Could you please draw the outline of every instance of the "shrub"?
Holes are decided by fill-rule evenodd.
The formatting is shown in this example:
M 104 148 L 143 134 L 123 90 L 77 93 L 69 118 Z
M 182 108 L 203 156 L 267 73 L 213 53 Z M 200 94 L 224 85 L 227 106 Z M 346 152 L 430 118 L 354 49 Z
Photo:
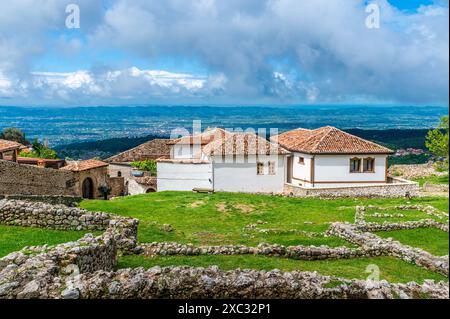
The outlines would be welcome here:
M 131 166 L 140 170 L 150 172 L 152 176 L 153 175 L 156 175 L 157 170 L 157 166 L 156 161 L 152 160 L 146 160 L 144 161 L 138 161 L 132 162 Z

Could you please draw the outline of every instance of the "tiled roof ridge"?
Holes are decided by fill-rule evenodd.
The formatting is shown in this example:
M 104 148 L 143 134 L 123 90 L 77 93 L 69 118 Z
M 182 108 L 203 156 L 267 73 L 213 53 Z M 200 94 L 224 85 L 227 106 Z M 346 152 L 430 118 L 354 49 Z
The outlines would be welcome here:
M 108 162 L 113 160 L 111 159 L 117 158 L 129 152 L 131 152 L 138 149 L 147 144 L 156 141 L 162 141 L 166 140 L 168 142 L 172 140 L 168 139 L 160 138 L 155 138 L 157 139 L 154 139 L 147 141 L 132 148 L 124 151 L 123 151 L 104 160 Z

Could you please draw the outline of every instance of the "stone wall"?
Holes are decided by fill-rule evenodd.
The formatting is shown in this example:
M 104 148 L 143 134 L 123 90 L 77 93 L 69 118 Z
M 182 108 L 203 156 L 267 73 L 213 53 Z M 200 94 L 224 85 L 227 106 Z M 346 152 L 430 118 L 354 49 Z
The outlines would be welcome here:
M 389 168 L 389 174 L 395 176 L 401 176 L 407 179 L 412 179 L 429 176 L 434 175 L 445 175 L 445 172 L 437 172 L 433 164 L 429 163 L 430 164 L 422 164 L 400 165 L 394 165 Z
M 441 192 L 449 192 L 449 185 L 447 184 L 437 184 L 425 183 L 423 186 L 423 190 L 426 192 L 434 192 L 432 193 Z
M 67 294 L 67 286 L 64 280 L 66 276 L 71 275 L 75 276 L 84 273 L 89 273 L 101 270 L 112 271 L 116 268 L 116 244 L 114 239 L 108 231 L 103 236 L 95 238 L 90 235 L 88 235 L 78 241 L 59 245 L 49 250 L 46 246 L 27 248 L 21 251 L 13 253 L 5 257 L 0 259 L 0 298 L 16 298 L 20 299 L 39 298 L 58 298 Z
M 82 200 L 82 198 L 77 196 L 70 196 L 48 195 L 0 195 L 0 199 L 17 200 L 22 200 L 34 202 L 41 202 L 56 205 L 63 205 L 72 207 L 76 207 Z
M 136 246 L 137 220 L 101 213 L 94 213 L 61 205 L 53 205 L 20 201 L 2 200 L 0 204 L 0 222 L 4 221 L 9 224 L 42 225 L 32 215 L 43 219 L 45 227 L 54 227 L 55 223 L 47 221 L 61 221 L 58 217 L 78 222 L 78 227 L 105 227 L 105 232 L 97 237 L 88 234 L 80 240 L 51 247 L 28 247 L 0 259 L 0 299 L 23 298 L 85 299 L 102 298 L 108 299 L 155 298 L 237 298 L 242 299 L 265 298 L 294 298 L 298 299 L 339 298 L 449 298 L 449 283 L 426 280 L 422 285 L 412 282 L 405 284 L 344 279 L 337 277 L 319 275 L 315 272 L 293 272 L 245 270 L 222 271 L 216 266 L 205 268 L 183 267 L 154 267 L 148 270 L 141 268 L 116 270 L 117 249 L 127 252 L 138 252 L 151 254 L 222 254 L 251 253 L 311 260 L 326 258 L 350 258 L 370 254 L 388 254 L 444 274 L 448 275 L 448 257 L 436 257 L 418 250 L 358 230 L 356 224 L 336 223 L 331 226 L 330 233 L 361 246 L 357 249 L 320 247 L 286 247 L 278 245 L 261 245 L 257 247 L 231 246 L 194 247 L 190 245 L 156 243 Z M 69 229 L 76 226 L 62 221 Z
M 80 194 L 79 189 L 80 187 L 79 182 L 74 173 L 68 171 L 64 171 L 47 168 L 41 168 L 34 166 L 21 164 L 0 160 L 0 194 L 15 195 L 15 194 L 32 195 L 62 195 L 77 196 Z
M 281 257 L 302 260 L 346 259 L 353 258 L 379 256 L 380 254 L 377 249 L 364 250 L 359 248 L 353 249 L 345 247 L 334 247 L 322 246 L 318 247 L 312 246 L 291 246 L 287 247 L 282 245 L 272 244 L 261 244 L 256 247 L 251 247 L 240 245 L 208 246 L 195 246 L 191 244 L 183 244 L 164 242 L 156 242 L 152 243 L 145 243 L 136 247 L 135 252 L 149 256 L 160 255 L 164 256 L 177 255 L 193 256 L 200 255 L 262 255 L 276 257 Z
M 108 183 L 111 188 L 111 191 L 110 196 L 112 197 L 116 197 L 125 195 L 125 181 L 124 177 L 110 177 Z
M 367 197 L 398 198 L 408 196 L 414 197 L 419 195 L 419 187 L 417 183 L 409 182 L 400 182 L 396 183 L 392 183 L 369 186 L 358 186 L 334 188 L 307 188 L 296 186 L 289 184 L 285 184 L 285 188 L 284 193 L 291 196 L 300 197 L 310 197 L 331 198 L 352 197 L 350 198 L 359 197 Z
M 330 235 L 339 237 L 359 246 L 365 249 L 380 249 L 383 255 L 392 256 L 428 269 L 435 272 L 448 276 L 449 274 L 449 256 L 434 256 L 429 253 L 418 248 L 415 248 L 401 244 L 400 242 L 389 239 L 384 239 L 372 233 L 361 231 L 357 225 L 346 223 L 333 223 L 327 233 Z
M 40 202 L 31 202 L 16 200 L 5 200 L 0 200 L 0 224 L 28 227 L 36 227 L 63 230 L 95 230 L 99 231 L 111 229 L 115 231 L 114 235 L 118 243 L 120 249 L 125 251 L 134 249 L 137 241 L 137 234 L 138 220 L 130 218 L 126 218 L 106 213 L 98 212 L 91 212 L 83 209 L 61 205 L 53 205 Z

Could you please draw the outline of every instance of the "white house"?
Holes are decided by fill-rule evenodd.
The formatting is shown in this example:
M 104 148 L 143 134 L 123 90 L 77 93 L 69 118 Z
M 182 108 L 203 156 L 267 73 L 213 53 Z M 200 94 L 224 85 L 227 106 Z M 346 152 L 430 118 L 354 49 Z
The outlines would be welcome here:
M 282 193 L 286 182 L 286 165 L 288 152 L 274 143 L 270 142 L 263 138 L 251 133 L 233 133 L 217 128 L 208 130 L 201 134 L 176 139 L 169 142 L 171 146 L 170 159 L 157 159 L 157 184 L 158 191 L 172 190 L 181 191 L 189 191 L 195 189 L 200 189 L 229 192 L 268 193 Z
M 327 126 L 313 130 L 299 128 L 271 138 L 275 142 L 292 153 L 287 160 L 287 172 L 286 179 L 288 184 L 306 188 L 331 188 L 355 186 L 369 186 L 388 183 L 388 168 L 387 161 L 388 155 L 393 154 L 392 150 L 377 144 L 347 133 L 331 126 Z

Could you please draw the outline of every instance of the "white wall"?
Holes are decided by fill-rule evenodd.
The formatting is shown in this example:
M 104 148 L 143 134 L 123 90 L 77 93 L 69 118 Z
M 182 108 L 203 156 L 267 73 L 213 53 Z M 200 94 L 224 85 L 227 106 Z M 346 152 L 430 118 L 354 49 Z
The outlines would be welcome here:
M 314 187 L 319 187 L 324 188 L 346 186 L 350 186 L 348 182 L 356 182 L 355 184 L 362 186 L 367 182 L 367 186 L 376 182 L 384 182 L 386 175 L 386 155 L 315 155 L 315 162 L 314 179 L 315 183 Z M 371 173 L 368 172 L 364 173 L 350 173 L 350 159 L 356 157 L 361 159 L 369 157 L 375 158 L 375 172 Z M 347 183 L 319 183 L 322 182 L 345 182 Z M 361 160 L 361 166 L 364 164 Z
M 293 165 L 292 184 L 300 186 L 307 186 L 310 184 L 309 183 L 305 181 L 311 181 L 311 172 L 312 156 L 308 154 L 294 153 L 293 154 Z M 299 165 L 299 160 L 300 156 L 304 158 L 304 165 L 300 164 Z
M 128 181 L 128 185 L 127 189 L 128 195 L 135 195 L 144 194 L 148 192 L 146 191 L 152 187 L 145 185 L 144 185 L 137 183 L 134 179 L 133 181 L 132 179 Z
M 263 158 L 259 158 L 260 161 L 265 163 L 264 171 L 264 175 L 257 175 L 257 171 L 256 156 L 244 157 L 240 156 L 233 160 L 231 157 L 223 159 L 214 159 L 213 171 L 214 181 L 214 191 L 233 192 L 256 193 L 279 193 L 283 192 L 285 180 L 286 168 L 285 164 L 286 156 L 279 156 Z M 268 175 L 268 161 L 276 161 L 276 166 L 275 175 Z
M 192 191 L 193 188 L 213 189 L 212 179 L 212 164 L 193 164 L 171 163 L 157 162 L 157 179 L 158 191 Z
M 171 147 L 171 158 L 174 159 L 187 159 L 200 158 L 204 158 L 204 156 L 202 156 L 201 149 L 201 145 L 197 144 L 196 145 L 180 144 L 176 144 L 172 146 Z

